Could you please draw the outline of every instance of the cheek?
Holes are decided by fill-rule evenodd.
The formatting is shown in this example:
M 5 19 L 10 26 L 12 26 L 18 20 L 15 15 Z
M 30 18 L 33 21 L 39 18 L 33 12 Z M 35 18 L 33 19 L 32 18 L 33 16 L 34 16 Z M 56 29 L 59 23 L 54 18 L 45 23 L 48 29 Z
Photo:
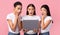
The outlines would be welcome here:
M 42 8 L 41 11 L 43 14 L 46 14 L 46 9 L 44 8 Z
M 31 13 L 34 13 L 34 10 L 32 8 Z
M 34 10 L 31 11 L 34 13 Z
M 18 11 L 18 9 L 15 9 L 15 11 Z
M 30 13 L 30 10 L 28 10 L 28 13 Z
M 42 12 L 46 14 L 46 11 L 44 11 Z
M 42 14 L 44 14 L 44 11 L 41 11 Z
M 16 11 L 19 12 L 20 12 L 20 10 Z
M 46 11 L 45 10 L 41 10 L 42 13 L 46 13 Z
M 46 10 L 44 10 L 44 14 L 47 14 Z
M 45 11 L 41 11 L 41 14 L 46 14 L 46 12 Z
M 28 9 L 28 12 L 31 13 L 31 10 Z

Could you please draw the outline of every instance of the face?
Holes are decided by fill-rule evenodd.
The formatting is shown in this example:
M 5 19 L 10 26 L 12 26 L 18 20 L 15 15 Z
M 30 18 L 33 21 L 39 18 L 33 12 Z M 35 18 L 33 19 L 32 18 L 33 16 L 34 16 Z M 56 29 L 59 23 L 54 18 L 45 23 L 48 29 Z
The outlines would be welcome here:
M 44 14 L 46 17 L 47 13 L 47 10 L 45 8 L 41 8 L 41 12 L 43 16 Z
M 34 11 L 34 7 L 30 6 L 29 8 L 28 6 L 28 11 L 29 15 L 33 15 Z
M 17 5 L 14 9 L 16 13 L 20 14 L 22 10 L 22 6 L 21 5 Z

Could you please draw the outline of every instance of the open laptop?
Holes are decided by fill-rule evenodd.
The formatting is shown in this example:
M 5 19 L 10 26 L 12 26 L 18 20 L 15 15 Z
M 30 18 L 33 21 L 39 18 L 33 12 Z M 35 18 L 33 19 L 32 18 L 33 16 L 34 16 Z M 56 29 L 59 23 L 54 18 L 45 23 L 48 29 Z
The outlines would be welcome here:
M 23 28 L 26 29 L 30 30 L 37 29 L 38 29 L 38 22 L 40 21 L 36 20 L 24 20 L 22 21 L 23 25 Z

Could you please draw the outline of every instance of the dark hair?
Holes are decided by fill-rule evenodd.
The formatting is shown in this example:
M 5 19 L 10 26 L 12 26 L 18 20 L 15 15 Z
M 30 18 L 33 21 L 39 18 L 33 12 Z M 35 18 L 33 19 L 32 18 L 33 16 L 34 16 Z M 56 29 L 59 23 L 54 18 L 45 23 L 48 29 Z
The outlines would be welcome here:
M 14 7 L 18 6 L 16 5 L 21 5 L 22 7 L 22 3 L 18 1 L 14 3 Z
M 28 11 L 28 7 L 32 6 L 34 8 L 34 12 L 33 15 L 36 15 L 35 8 L 36 7 L 32 4 L 30 4 L 27 6 L 27 10 L 26 15 L 29 15 Z
M 47 16 L 51 16 L 50 11 L 48 5 L 42 5 L 41 8 L 45 8 L 47 11 Z

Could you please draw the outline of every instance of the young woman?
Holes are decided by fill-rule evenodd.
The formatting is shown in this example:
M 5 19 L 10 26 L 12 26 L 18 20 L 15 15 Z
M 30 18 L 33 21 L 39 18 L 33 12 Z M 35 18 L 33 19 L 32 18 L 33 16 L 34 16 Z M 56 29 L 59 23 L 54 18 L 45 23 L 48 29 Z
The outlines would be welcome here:
M 41 8 L 42 15 L 41 20 L 41 30 L 40 35 L 51 35 L 49 33 L 51 25 L 52 25 L 52 18 L 50 12 L 48 5 L 42 5 Z
M 20 18 L 22 18 L 18 16 L 21 14 L 22 7 L 22 3 L 18 1 L 19 2 L 15 2 L 14 4 L 14 8 L 13 12 L 7 15 L 7 19 L 8 25 L 9 30 L 8 35 L 20 35 L 20 30 L 22 29 L 21 24 L 20 20 L 21 22 Z
M 29 4 L 27 7 L 27 9 L 26 16 L 22 17 L 22 20 L 36 20 L 40 21 L 40 17 L 38 16 L 36 16 L 35 7 L 33 4 Z M 24 31 L 24 35 L 37 35 L 37 30 L 33 29 L 35 30 L 29 30 L 25 29 Z

